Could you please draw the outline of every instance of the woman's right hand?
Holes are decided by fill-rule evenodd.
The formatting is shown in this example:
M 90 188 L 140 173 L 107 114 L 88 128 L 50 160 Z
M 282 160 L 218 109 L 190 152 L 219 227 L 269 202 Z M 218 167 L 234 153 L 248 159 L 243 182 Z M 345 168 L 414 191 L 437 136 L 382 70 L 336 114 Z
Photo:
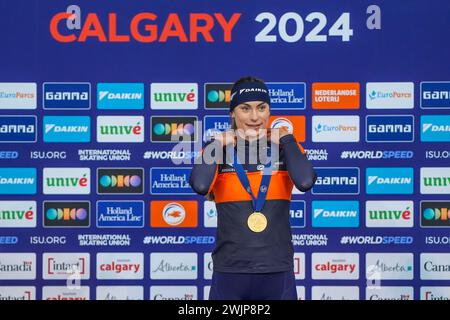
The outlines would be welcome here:
M 214 140 L 217 140 L 221 142 L 222 146 L 228 145 L 231 144 L 235 145 L 236 143 L 236 136 L 234 130 L 230 130 L 214 135 Z

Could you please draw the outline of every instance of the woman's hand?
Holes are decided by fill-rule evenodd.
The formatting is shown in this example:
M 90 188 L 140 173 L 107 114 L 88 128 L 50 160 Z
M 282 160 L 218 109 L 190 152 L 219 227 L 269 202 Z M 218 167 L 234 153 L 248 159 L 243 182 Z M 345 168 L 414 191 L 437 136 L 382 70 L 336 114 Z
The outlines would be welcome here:
M 214 135 L 214 140 L 217 140 L 221 142 L 222 146 L 228 145 L 231 144 L 235 145 L 236 143 L 236 136 L 234 130 L 230 130 Z
M 290 134 L 287 127 L 283 126 L 279 128 L 268 128 L 268 136 L 270 140 L 271 141 L 277 144 L 279 144 L 279 140 L 283 137 L 289 134 Z

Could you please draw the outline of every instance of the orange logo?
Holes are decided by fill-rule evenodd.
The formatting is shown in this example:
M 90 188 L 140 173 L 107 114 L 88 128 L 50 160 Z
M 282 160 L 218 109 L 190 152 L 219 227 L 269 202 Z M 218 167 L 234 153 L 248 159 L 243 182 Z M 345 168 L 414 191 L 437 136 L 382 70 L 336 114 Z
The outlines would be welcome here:
M 305 142 L 306 123 L 305 116 L 270 116 L 268 126 L 271 128 L 279 128 L 283 126 L 288 128 L 289 132 L 293 134 L 298 142 Z
M 360 85 L 356 82 L 349 82 L 347 83 L 312 83 L 312 109 L 360 109 Z
M 166 228 L 179 227 L 183 228 L 196 227 L 198 226 L 198 205 L 197 201 L 150 201 L 150 217 L 151 227 L 161 227 Z

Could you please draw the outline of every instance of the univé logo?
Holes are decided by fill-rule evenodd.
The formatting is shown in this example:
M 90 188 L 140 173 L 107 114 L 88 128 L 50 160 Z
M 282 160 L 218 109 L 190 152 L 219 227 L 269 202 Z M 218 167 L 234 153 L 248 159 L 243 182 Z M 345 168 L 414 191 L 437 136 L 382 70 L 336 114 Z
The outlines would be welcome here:
M 152 116 L 151 119 L 151 142 L 173 142 L 186 141 L 190 142 L 197 140 L 196 133 L 197 116 L 188 117 L 186 116 L 174 116 L 170 117 L 158 116 Z
M 152 227 L 197 227 L 198 223 L 198 214 L 197 201 L 150 201 L 150 219 Z
M 140 116 L 97 116 L 97 142 L 144 142 L 144 117 Z
M 0 201 L 0 228 L 19 228 L 21 227 L 32 228 L 36 227 L 36 201 Z
M 144 190 L 143 187 L 144 183 L 143 170 L 142 168 L 98 168 L 97 173 L 97 194 L 142 194 Z
M 90 194 L 90 168 L 43 168 L 43 179 L 44 183 L 43 188 L 43 194 Z
M 44 227 L 89 227 L 90 223 L 90 201 L 44 201 L 43 206 L 44 223 Z
M 198 109 L 198 87 L 197 83 L 151 83 L 151 109 L 175 110 Z

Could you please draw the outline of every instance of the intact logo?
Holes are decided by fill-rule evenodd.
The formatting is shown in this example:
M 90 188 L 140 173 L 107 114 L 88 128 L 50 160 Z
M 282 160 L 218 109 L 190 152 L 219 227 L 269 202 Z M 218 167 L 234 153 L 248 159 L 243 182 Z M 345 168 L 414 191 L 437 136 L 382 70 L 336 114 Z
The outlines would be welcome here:
M 125 279 L 136 280 L 143 279 L 144 273 L 144 268 L 143 253 L 121 253 L 116 252 L 112 253 L 97 253 L 97 279 L 101 280 L 116 279 Z
M 36 288 L 33 286 L 0 286 L 0 300 L 4 301 L 7 300 L 19 300 L 17 301 L 35 300 L 36 298 Z
M 90 186 L 91 182 L 90 175 L 90 168 L 43 168 L 43 194 L 90 194 Z
M 144 174 L 142 168 L 97 168 L 97 194 L 143 194 L 144 190 Z
M 184 279 L 195 280 L 198 276 L 198 258 L 197 253 L 191 252 L 152 252 L 150 255 L 150 279 Z
M 150 201 L 150 221 L 151 227 L 173 228 L 174 227 L 181 228 L 198 227 L 198 205 L 197 201 Z
M 450 167 L 421 167 L 420 170 L 420 182 L 421 180 L 420 189 L 420 194 L 450 194 Z
M 12 116 L 0 115 L 0 143 L 32 143 L 37 141 L 37 116 L 27 116 L 23 115 L 19 116 Z
M 316 168 L 317 178 L 316 182 L 312 190 L 312 194 L 359 194 L 360 190 L 360 182 L 359 184 L 360 177 L 359 168 L 333 168 Z
M 97 83 L 97 109 L 121 110 L 125 109 L 134 110 L 144 109 L 144 83 Z
M 421 219 L 421 227 L 450 227 L 450 201 L 420 201 Z
M 306 273 L 305 262 L 305 253 L 294 252 L 293 265 L 294 263 L 294 271 L 295 279 L 298 280 L 304 280 L 305 278 Z
M 366 168 L 366 194 L 413 194 L 414 188 L 414 168 L 396 167 L 377 167 L 375 168 Z
M 312 116 L 312 142 L 359 142 L 360 138 L 360 120 L 359 116 Z
M 36 254 L 34 253 L 20 252 L 22 253 L 5 253 L 1 252 L 0 255 L 0 280 L 36 280 Z
M 421 289 L 421 300 L 450 300 L 450 287 L 448 286 L 433 286 L 435 287 L 429 286 L 423 286 L 419 289 Z
M 414 277 L 414 264 L 413 259 L 414 257 L 412 253 L 401 253 L 398 252 L 394 253 L 366 253 L 366 279 L 373 280 L 412 280 Z
M 450 142 L 450 115 L 425 115 L 421 117 L 421 141 L 428 142 Z
M 45 82 L 43 85 L 43 109 L 60 110 L 85 110 L 91 108 L 91 102 L 90 91 L 91 87 L 90 83 L 67 83 Z
M 89 116 L 43 116 L 43 141 L 46 142 L 70 143 L 79 142 L 90 142 L 90 133 L 91 125 Z
M 151 116 L 151 142 L 190 142 L 197 141 L 197 116 Z
M 0 194 L 6 195 L 11 194 L 36 194 L 37 186 L 37 173 L 36 168 L 0 168 Z
M 368 82 L 366 85 L 366 105 L 367 109 L 414 109 L 414 82 Z
M 37 88 L 37 83 L 27 83 L 23 82 L 19 83 L 8 83 L 2 82 L 0 85 L 0 109 L 4 110 L 15 109 L 36 109 L 37 105 L 37 94 L 36 96 Z
M 359 280 L 359 253 L 335 252 L 324 252 L 318 253 L 314 252 L 311 257 L 312 261 L 312 279 L 315 280 L 327 279 L 332 280 Z
M 273 82 L 271 83 L 266 83 L 268 88 L 270 99 L 270 106 L 271 110 L 304 110 L 306 105 L 305 96 L 306 98 L 306 84 L 303 82 L 288 82 L 284 83 L 280 82 Z
M 205 116 L 203 121 L 204 125 L 203 136 L 203 141 L 206 142 L 210 140 L 214 135 L 219 134 L 226 131 L 231 129 L 231 126 L 229 122 L 230 117 L 228 116 Z
M 89 253 L 43 253 L 43 280 L 66 280 L 72 276 L 70 275 L 75 275 L 81 279 L 86 280 L 90 278 L 90 257 Z
M 275 128 L 286 127 L 291 135 L 293 134 L 297 142 L 305 142 L 306 120 L 305 116 L 270 116 L 268 126 L 271 128 Z
M 151 109 L 166 110 L 194 110 L 198 108 L 198 87 L 197 83 L 151 83 Z
M 137 143 L 144 142 L 144 116 L 97 116 L 97 142 L 124 142 Z
M 0 228 L 32 228 L 36 227 L 36 201 L 0 201 Z
M 420 92 L 421 97 L 420 102 L 420 108 L 425 109 L 450 109 L 450 82 L 420 82 Z
M 90 201 L 44 201 L 42 215 L 43 213 L 43 221 L 44 227 L 90 227 Z
M 97 201 L 97 209 L 96 213 L 97 217 L 97 228 L 140 228 L 144 226 L 144 201 Z
M 360 84 L 356 82 L 342 83 L 324 83 L 316 82 L 312 84 L 312 109 L 360 109 Z
M 289 212 L 290 216 L 290 222 L 291 228 L 304 228 L 305 226 L 305 214 L 306 206 L 305 201 L 295 200 L 291 200 L 290 208 Z
M 406 227 L 411 228 L 414 224 L 414 205 L 413 201 L 397 201 L 385 200 L 383 201 L 366 201 L 366 227 Z
M 229 110 L 229 105 L 231 100 L 230 96 L 231 96 L 232 83 L 205 83 L 204 87 L 205 105 L 205 109 L 225 109 Z
M 366 116 L 366 142 L 414 142 L 414 116 L 410 115 L 379 115 L 375 116 Z
M 162 167 L 155 167 L 150 169 L 150 178 L 151 184 L 150 189 L 150 193 L 158 195 L 159 194 L 175 195 L 180 194 L 195 194 L 189 184 L 189 179 L 192 169 L 193 168 L 184 168 Z
M 316 228 L 321 227 L 341 227 L 354 228 L 359 227 L 359 201 L 312 201 L 312 226 Z

